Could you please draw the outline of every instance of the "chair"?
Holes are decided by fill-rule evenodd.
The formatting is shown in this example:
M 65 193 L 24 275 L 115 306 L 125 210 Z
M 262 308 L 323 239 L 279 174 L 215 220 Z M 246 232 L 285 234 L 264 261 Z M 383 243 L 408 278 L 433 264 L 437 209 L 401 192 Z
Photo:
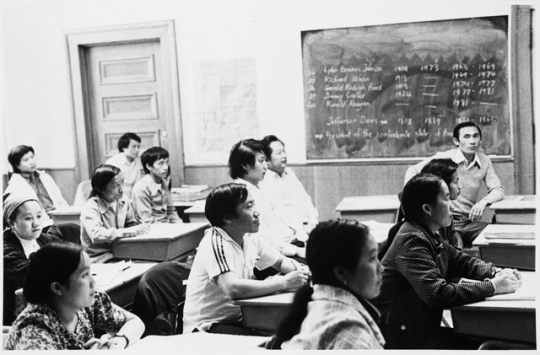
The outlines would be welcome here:
M 64 223 L 57 225 L 57 226 L 59 230 L 62 235 L 62 240 L 71 242 L 76 244 L 81 245 L 80 234 L 81 236 L 81 226 L 78 225 L 74 223 Z
M 91 181 L 89 180 L 83 180 L 78 186 L 75 197 L 74 201 L 73 206 L 80 207 L 84 205 L 90 196 L 91 190 L 92 190 L 91 185 Z
M 133 313 L 140 317 L 146 327 L 145 335 L 157 335 L 151 333 L 150 325 L 160 314 L 163 319 L 163 312 L 175 313 L 177 317 L 177 322 L 174 326 L 177 334 L 181 332 L 182 327 L 183 301 L 185 300 L 186 286 L 183 281 L 188 279 L 190 271 L 184 264 L 174 261 L 165 261 L 150 268 L 140 279 L 136 293 L 134 297 L 133 309 Z

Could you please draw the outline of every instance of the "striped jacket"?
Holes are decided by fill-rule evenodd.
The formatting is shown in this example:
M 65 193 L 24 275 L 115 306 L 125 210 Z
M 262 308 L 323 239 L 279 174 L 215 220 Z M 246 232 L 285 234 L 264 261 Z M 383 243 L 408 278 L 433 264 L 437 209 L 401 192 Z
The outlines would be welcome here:
M 385 336 L 388 348 L 406 348 L 421 349 L 427 341 L 433 341 L 437 334 L 442 318 L 443 309 L 483 300 L 486 296 L 492 296 L 495 290 L 493 284 L 485 279 L 494 276 L 495 266 L 491 263 L 487 263 L 463 253 L 442 240 L 438 234 L 433 234 L 423 226 L 405 221 L 400 229 L 388 251 L 382 261 L 384 268 L 380 295 L 373 302 L 381 312 L 381 329 L 387 329 Z M 468 283 L 464 284 L 452 283 L 448 280 L 457 277 L 463 277 L 484 281 L 477 283 Z

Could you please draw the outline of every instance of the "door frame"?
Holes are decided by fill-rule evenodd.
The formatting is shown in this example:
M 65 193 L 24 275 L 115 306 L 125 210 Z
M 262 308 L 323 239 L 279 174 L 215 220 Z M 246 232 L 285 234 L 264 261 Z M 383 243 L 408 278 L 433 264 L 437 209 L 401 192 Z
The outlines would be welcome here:
M 71 89 L 73 118 L 76 135 L 75 140 L 75 153 L 77 161 L 75 171 L 78 182 L 90 179 L 92 175 L 92 171 L 98 162 L 94 162 L 93 152 L 92 125 L 87 85 L 88 81 L 88 76 L 85 52 L 88 47 L 110 44 L 127 44 L 155 40 L 159 41 L 162 60 L 161 66 L 172 75 L 163 75 L 164 91 L 170 91 L 164 100 L 171 100 L 165 107 L 172 107 L 172 112 L 168 112 L 163 118 L 167 121 L 170 156 L 172 181 L 172 186 L 179 186 L 184 180 L 184 156 L 178 72 L 174 20 L 132 24 L 69 30 L 65 31 L 69 68 L 69 76 Z

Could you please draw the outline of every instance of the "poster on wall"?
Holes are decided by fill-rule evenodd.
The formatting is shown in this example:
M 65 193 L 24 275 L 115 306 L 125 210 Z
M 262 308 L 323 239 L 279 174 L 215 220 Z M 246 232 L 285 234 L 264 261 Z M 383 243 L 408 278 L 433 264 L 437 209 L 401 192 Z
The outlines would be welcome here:
M 508 16 L 489 17 L 305 31 L 301 32 L 306 130 L 306 152 L 308 161 L 350 161 L 411 159 L 431 156 L 437 152 L 453 148 L 452 136 L 453 126 L 464 121 L 472 121 L 480 126 L 483 134 L 482 151 L 489 155 L 507 157 L 512 155 L 512 128 L 509 103 L 508 60 Z

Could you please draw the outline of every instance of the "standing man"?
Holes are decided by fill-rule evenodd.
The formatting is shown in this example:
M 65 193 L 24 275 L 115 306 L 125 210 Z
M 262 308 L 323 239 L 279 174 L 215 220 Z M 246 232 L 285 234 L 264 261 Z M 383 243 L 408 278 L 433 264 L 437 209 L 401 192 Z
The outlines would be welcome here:
M 206 199 L 205 214 L 212 227 L 206 230 L 197 252 L 190 274 L 187 287 L 184 314 L 184 333 L 203 331 L 214 333 L 245 335 L 261 335 L 243 326 L 241 308 L 233 304 L 233 300 L 267 295 L 279 291 L 295 289 L 305 284 L 308 278 L 308 270 L 299 266 L 297 262 L 282 255 L 263 238 L 256 234 L 260 223 L 254 200 L 244 184 L 230 183 L 219 186 L 210 193 Z M 284 274 L 263 280 L 253 279 L 253 267 L 260 270 L 272 267 Z
M 118 149 L 119 153 L 113 156 L 106 161 L 106 164 L 112 165 L 118 167 L 122 172 L 124 177 L 123 192 L 123 196 L 127 201 L 131 201 L 131 192 L 134 185 L 144 175 L 142 166 L 138 154 L 141 143 L 141 138 L 134 133 L 130 133 L 128 132 L 121 136 L 118 142 Z
M 318 224 L 318 212 L 304 187 L 295 174 L 287 165 L 287 156 L 284 143 L 273 135 L 268 135 L 261 140 L 266 149 L 266 153 L 269 164 L 269 171 L 266 172 L 261 188 L 268 198 L 272 200 L 276 206 L 278 206 L 286 216 L 304 225 L 304 228 L 307 234 Z
M 474 240 L 489 223 L 480 220 L 486 207 L 495 202 L 502 200 L 504 196 L 504 190 L 493 168 L 490 158 L 479 151 L 482 135 L 480 128 L 474 122 L 463 122 L 454 127 L 453 138 L 456 148 L 440 153 L 409 168 L 406 173 L 405 183 L 420 172 L 424 166 L 433 158 L 449 158 L 458 164 L 458 172 L 461 192 L 457 199 L 453 201 L 453 212 L 454 234 L 460 246 L 471 247 Z M 483 183 L 488 191 L 486 196 L 478 200 L 479 191 Z

